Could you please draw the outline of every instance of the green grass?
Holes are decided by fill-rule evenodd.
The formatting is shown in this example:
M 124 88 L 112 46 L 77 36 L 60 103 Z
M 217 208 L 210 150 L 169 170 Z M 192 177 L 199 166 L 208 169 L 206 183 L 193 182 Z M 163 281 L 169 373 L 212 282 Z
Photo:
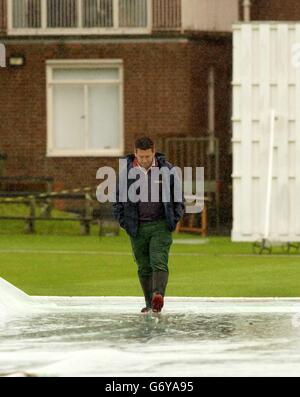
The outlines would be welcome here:
M 34 235 L 0 235 L 0 275 L 26 292 L 33 295 L 106 296 L 141 295 L 137 279 L 135 264 L 131 252 L 129 239 L 123 231 L 119 237 L 98 237 Z M 170 268 L 170 279 L 168 289 L 168 296 L 261 297 L 295 297 L 300 295 L 300 261 L 298 256 L 253 256 L 251 244 L 232 244 L 229 238 L 213 237 L 204 245 L 172 245 L 169 264 Z
M 140 296 L 141 292 L 136 273 L 136 268 L 131 251 L 130 240 L 123 230 L 118 237 L 97 237 L 98 228 L 94 226 L 91 236 L 80 236 L 79 222 L 38 222 L 36 235 L 28 235 L 23 232 L 24 221 L 0 221 L 0 276 L 32 295 L 103 296 Z M 284 256 L 280 247 L 275 247 L 272 256 L 257 256 L 252 254 L 252 243 L 232 243 L 228 237 L 209 237 L 206 243 L 199 245 L 185 245 L 173 244 L 169 261 L 170 277 L 167 292 L 169 296 L 237 297 L 300 297 L 300 257 L 296 255 Z M 0 205 L 0 215 L 11 211 L 16 215 L 27 213 L 26 207 L 19 205 Z M 174 239 L 201 239 L 200 237 L 184 234 L 174 235 Z M 54 216 L 71 216 L 60 211 L 54 210 Z

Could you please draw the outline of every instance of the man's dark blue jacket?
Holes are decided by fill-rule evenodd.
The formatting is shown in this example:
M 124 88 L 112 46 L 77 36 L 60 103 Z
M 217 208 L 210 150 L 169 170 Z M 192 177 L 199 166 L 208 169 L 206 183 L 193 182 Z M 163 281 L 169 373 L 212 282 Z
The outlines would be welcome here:
M 118 221 L 120 225 L 130 236 L 135 237 L 137 236 L 138 232 L 139 221 L 138 204 L 130 201 L 124 202 L 119 202 L 119 185 L 117 182 L 116 191 L 116 201 L 113 205 L 113 212 L 114 216 Z M 170 180 L 170 202 L 163 202 L 166 220 L 170 231 L 174 231 L 178 222 L 184 213 L 184 199 L 182 194 L 182 202 L 174 202 L 174 176 L 172 174 Z M 160 153 L 155 154 L 157 160 L 158 168 L 165 167 L 171 170 L 174 166 L 167 161 L 164 154 Z M 136 157 L 132 154 L 126 157 L 127 163 L 127 170 L 126 174 L 127 180 L 127 188 L 136 181 L 128 178 L 128 174 L 131 168 L 133 168 L 133 162 Z

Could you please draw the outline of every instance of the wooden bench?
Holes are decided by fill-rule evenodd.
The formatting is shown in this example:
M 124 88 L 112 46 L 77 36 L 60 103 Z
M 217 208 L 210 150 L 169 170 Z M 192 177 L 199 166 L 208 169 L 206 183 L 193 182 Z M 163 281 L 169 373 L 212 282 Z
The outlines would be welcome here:
M 0 216 L 0 220 L 21 220 L 25 221 L 26 227 L 26 231 L 30 233 L 35 233 L 35 221 L 79 221 L 81 225 L 81 234 L 90 235 L 90 226 L 92 221 L 94 220 L 92 202 L 94 199 L 90 193 L 69 194 L 55 193 L 39 195 L 40 194 L 24 193 L 21 196 L 16 193 L 6 193 L 0 192 L 0 204 L 23 204 L 29 207 L 29 211 L 28 216 Z M 83 215 L 73 218 L 53 217 L 48 213 L 44 213 L 43 216 L 37 216 L 36 213 L 37 202 L 45 200 L 59 200 L 57 199 L 70 200 L 84 200 Z

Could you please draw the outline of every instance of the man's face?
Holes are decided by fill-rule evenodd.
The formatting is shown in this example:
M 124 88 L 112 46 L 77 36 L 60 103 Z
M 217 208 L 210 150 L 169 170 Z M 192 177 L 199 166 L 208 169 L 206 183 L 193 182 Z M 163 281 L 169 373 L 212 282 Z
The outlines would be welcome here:
M 151 167 L 155 154 L 155 150 L 150 149 L 144 150 L 139 149 L 135 150 L 135 155 L 138 161 L 138 162 L 143 168 L 147 169 Z

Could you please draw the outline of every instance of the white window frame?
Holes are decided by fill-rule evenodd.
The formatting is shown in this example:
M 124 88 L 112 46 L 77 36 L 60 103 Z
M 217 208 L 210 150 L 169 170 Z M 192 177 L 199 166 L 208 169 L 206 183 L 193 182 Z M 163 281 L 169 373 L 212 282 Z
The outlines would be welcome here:
M 115 60 L 50 60 L 46 61 L 46 77 L 47 117 L 47 157 L 118 157 L 124 155 L 124 109 L 123 78 L 124 74 L 123 69 L 123 60 L 117 59 Z M 55 83 L 52 77 L 54 69 L 83 69 L 95 69 L 95 67 L 104 68 L 110 68 L 114 67 L 119 69 L 119 80 L 112 80 L 108 83 L 119 84 L 119 100 L 120 122 L 119 126 L 120 138 L 120 147 L 116 149 L 81 149 L 77 150 L 71 149 L 66 149 L 60 150 L 54 147 L 53 139 L 54 135 L 52 120 L 53 120 L 53 86 L 56 84 L 63 84 L 65 82 Z M 71 81 L 71 80 L 64 84 L 81 84 L 85 87 L 85 83 L 89 85 L 93 84 L 93 80 L 81 80 Z M 87 116 L 88 113 L 88 103 L 85 99 L 85 110 Z M 86 142 L 88 135 L 87 126 L 84 132 Z M 88 122 L 88 117 L 86 116 L 86 126 Z M 85 89 L 85 97 L 86 95 L 86 87 Z M 94 83 L 100 84 L 99 83 L 94 81 Z
M 147 0 L 147 27 L 137 28 L 124 28 L 119 27 L 119 13 L 118 0 L 113 0 L 114 4 L 114 20 L 113 27 L 100 28 L 96 27 L 91 28 L 87 27 L 82 27 L 81 12 L 82 9 L 79 2 L 78 13 L 79 18 L 77 27 L 73 28 L 53 28 L 47 27 L 47 19 L 45 3 L 44 0 L 41 4 L 41 28 L 13 28 L 13 11 L 12 0 L 8 0 L 7 7 L 7 20 L 8 22 L 7 35 L 33 35 L 31 36 L 39 35 L 57 35 L 61 36 L 70 35 L 105 35 L 124 34 L 129 35 L 148 34 L 152 34 L 152 0 Z

